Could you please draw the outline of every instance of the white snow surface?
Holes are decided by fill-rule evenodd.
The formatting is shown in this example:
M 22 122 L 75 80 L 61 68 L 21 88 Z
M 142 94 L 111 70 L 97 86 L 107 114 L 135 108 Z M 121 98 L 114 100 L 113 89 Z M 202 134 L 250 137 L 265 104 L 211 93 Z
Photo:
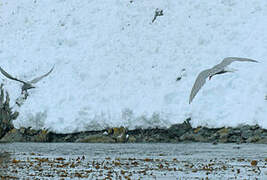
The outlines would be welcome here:
M 249 0 L 240 1 L 226 0 L 200 1 L 190 0 L 186 1 L 156 0 L 151 1 L 141 0 L 86 0 L 49 0 L 45 1 L 35 0 L 1 0 L 0 5 L 0 66 L 13 75 L 24 80 L 28 80 L 47 72 L 55 63 L 55 69 L 50 75 L 38 83 L 36 89 L 29 90 L 30 95 L 22 107 L 15 107 L 15 99 L 20 95 L 20 83 L 7 79 L 0 73 L 0 79 L 10 94 L 12 104 L 21 114 L 15 122 L 16 127 L 27 126 L 48 128 L 57 132 L 70 132 L 86 130 L 94 130 L 116 126 L 125 126 L 131 129 L 138 127 L 168 127 L 172 124 L 183 122 L 186 118 L 191 117 L 193 126 L 206 126 L 210 127 L 235 126 L 242 124 L 258 124 L 267 129 L 267 102 L 264 98 L 267 92 L 267 1 Z M 260 63 L 242 62 L 234 62 L 229 66 L 239 71 L 215 76 L 203 86 L 191 104 L 188 103 L 190 91 L 198 73 L 217 64 L 224 58 L 229 56 L 246 57 L 260 61 Z M 151 22 L 157 8 L 163 10 L 164 15 L 157 17 L 154 23 Z M 177 76 L 182 76 L 180 81 L 176 81 Z

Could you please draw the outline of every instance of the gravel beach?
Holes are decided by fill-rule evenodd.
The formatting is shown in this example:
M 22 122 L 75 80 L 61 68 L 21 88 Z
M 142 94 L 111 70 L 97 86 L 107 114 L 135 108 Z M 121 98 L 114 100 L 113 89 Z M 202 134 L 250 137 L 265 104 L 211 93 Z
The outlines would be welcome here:
M 1 161 L 0 168 L 1 178 L 22 179 L 74 179 L 82 178 L 87 179 L 185 179 L 200 179 L 204 178 L 209 179 L 253 179 L 258 178 L 262 179 L 267 178 L 267 145 L 261 144 L 219 144 L 215 145 L 210 143 L 190 143 L 172 144 L 168 143 L 144 144 L 125 144 L 63 143 L 0 143 L 0 150 L 2 155 L 0 159 L 6 159 Z

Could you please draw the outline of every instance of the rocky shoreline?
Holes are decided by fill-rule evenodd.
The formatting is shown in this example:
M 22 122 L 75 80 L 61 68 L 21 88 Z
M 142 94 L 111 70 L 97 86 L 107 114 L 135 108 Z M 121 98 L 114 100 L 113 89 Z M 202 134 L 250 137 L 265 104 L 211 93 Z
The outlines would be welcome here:
M 48 130 L 36 130 L 28 128 L 13 129 L 7 132 L 0 140 L 0 142 L 65 142 L 88 143 L 169 143 L 190 142 L 194 142 L 223 143 L 258 143 L 267 144 L 267 130 L 261 128 L 257 125 L 251 126 L 247 125 L 243 125 L 235 128 L 231 127 L 213 128 L 202 127 L 192 128 L 188 120 L 183 123 L 173 125 L 169 128 L 159 128 L 139 129 L 129 130 L 123 127 L 118 127 L 106 129 L 99 131 L 87 131 L 74 133 L 62 134 L 46 131 Z

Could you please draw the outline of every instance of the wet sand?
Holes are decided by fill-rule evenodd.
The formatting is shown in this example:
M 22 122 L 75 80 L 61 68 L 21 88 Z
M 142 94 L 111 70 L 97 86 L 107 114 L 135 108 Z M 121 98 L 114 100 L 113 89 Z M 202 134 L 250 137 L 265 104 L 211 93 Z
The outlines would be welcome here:
M 104 144 L 70 143 L 8 143 L 6 144 L 0 143 L 0 160 L 0 177 L 4 178 L 25 179 L 71 179 L 75 178 L 98 179 L 200 179 L 204 178 L 213 179 L 253 179 L 258 178 L 263 179 L 267 178 L 267 145 L 255 144 L 223 144 L 213 145 L 208 143 L 170 144 Z M 4 152 L 9 155 L 5 157 Z

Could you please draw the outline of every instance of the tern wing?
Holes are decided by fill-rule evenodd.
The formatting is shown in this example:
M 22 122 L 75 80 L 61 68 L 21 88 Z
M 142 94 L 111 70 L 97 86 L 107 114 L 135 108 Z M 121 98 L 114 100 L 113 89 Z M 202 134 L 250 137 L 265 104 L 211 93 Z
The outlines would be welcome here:
M 246 58 L 232 57 L 226 57 L 228 58 L 224 58 L 223 60 L 219 65 L 223 66 L 224 67 L 230 64 L 235 61 L 250 62 L 259 62 L 257 61 L 252 59 Z
M 3 75 L 12 80 L 18 81 L 22 83 L 26 83 L 26 82 L 13 77 L 3 69 L 0 67 L 0 70 Z
M 55 66 L 53 66 L 50 71 L 43 75 L 34 79 L 29 82 L 30 83 L 34 84 L 38 82 L 42 79 L 47 76 L 53 71 L 54 67 Z
M 191 91 L 189 99 L 189 104 L 190 104 L 198 92 L 205 83 L 207 78 L 210 74 L 210 69 L 206 69 L 208 70 L 205 70 L 199 73 L 199 74 L 196 79 Z

